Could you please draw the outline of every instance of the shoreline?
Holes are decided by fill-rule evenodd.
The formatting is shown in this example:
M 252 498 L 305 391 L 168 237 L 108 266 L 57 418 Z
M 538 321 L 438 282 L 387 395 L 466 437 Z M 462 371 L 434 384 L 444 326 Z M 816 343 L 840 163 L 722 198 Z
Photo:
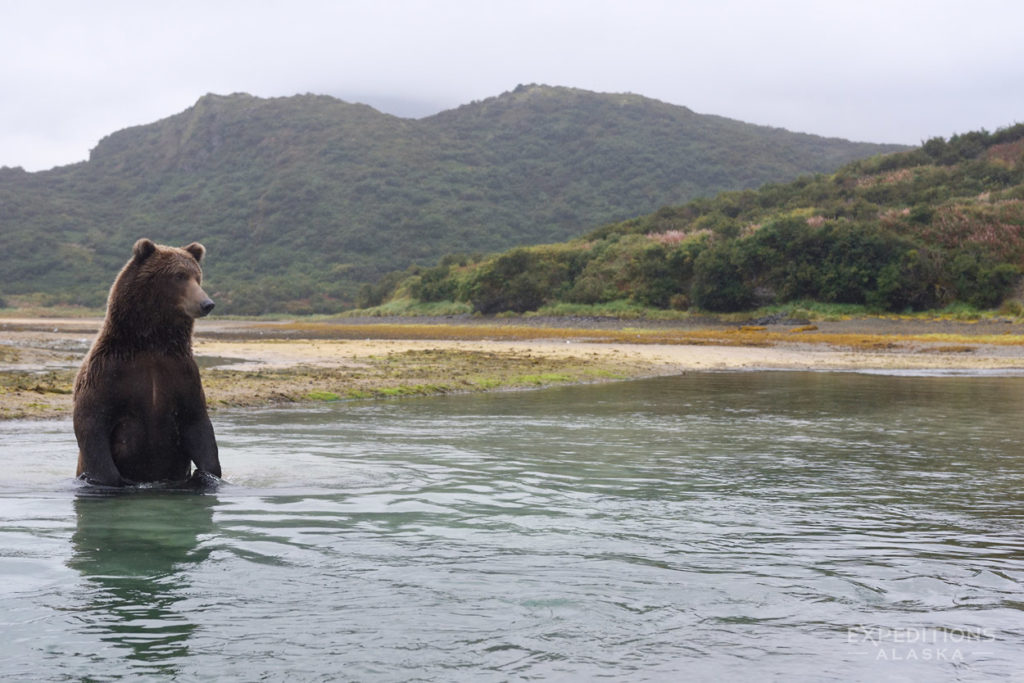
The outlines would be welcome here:
M 1001 321 L 977 323 L 917 320 L 865 319 L 798 325 L 787 322 L 760 326 L 689 320 L 674 325 L 658 321 L 593 319 L 503 319 L 343 319 L 284 322 L 203 319 L 197 322 L 194 348 L 211 410 L 290 403 L 505 390 L 716 371 L 811 371 L 954 375 L 1024 375 L 1024 325 Z M 98 319 L 0 318 L 0 419 L 65 417 L 70 414 L 73 377 L 102 321 Z

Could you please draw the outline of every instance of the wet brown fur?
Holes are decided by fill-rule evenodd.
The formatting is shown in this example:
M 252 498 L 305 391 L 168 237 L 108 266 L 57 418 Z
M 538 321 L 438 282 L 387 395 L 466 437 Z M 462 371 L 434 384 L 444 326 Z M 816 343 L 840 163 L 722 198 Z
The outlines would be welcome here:
M 216 444 L 206 409 L 205 398 L 191 348 L 194 319 L 208 313 L 213 304 L 201 287 L 202 275 L 200 264 L 206 249 L 196 242 L 180 248 L 157 245 L 146 238 L 135 243 L 133 254 L 111 286 L 105 321 L 74 382 L 74 427 L 79 446 L 78 476 L 98 484 L 121 485 L 128 483 L 188 479 L 193 461 L 199 470 L 219 477 L 221 473 Z

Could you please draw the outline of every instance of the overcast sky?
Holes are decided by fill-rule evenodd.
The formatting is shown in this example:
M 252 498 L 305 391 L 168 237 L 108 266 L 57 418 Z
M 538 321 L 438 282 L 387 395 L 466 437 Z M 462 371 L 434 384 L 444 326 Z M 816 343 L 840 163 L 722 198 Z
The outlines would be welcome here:
M 570 86 L 603 92 L 630 92 L 744 121 L 853 140 L 917 144 L 929 138 L 985 128 L 992 130 L 1024 121 L 1024 3 L 1019 0 L 675 0 L 457 0 L 111 1 L 0 0 L 0 164 L 34 171 L 83 160 L 103 136 L 129 126 L 149 123 L 185 110 L 205 93 L 245 92 L 264 97 L 313 92 L 370 104 L 389 113 L 418 117 L 502 93 L 523 82 Z

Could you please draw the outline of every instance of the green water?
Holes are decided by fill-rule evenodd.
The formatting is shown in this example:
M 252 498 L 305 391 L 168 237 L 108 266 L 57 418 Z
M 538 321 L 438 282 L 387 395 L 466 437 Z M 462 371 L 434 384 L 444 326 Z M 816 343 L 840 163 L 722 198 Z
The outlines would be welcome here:
M 539 391 L 218 413 L 215 423 L 228 485 L 208 495 L 144 490 L 113 496 L 96 495 L 72 481 L 76 449 L 68 422 L 0 422 L 0 455 L 7 475 L 0 491 L 0 677 L 13 680 L 103 680 L 144 677 L 183 680 L 681 680 L 982 680 L 1024 676 L 1024 377 L 902 377 L 833 373 L 724 373 Z

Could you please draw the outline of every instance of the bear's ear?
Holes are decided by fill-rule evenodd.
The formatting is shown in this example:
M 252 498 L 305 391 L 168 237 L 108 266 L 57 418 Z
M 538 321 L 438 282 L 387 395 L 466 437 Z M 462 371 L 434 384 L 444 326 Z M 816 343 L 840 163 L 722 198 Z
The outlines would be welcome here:
M 156 244 L 149 239 L 141 238 L 133 245 L 133 254 L 135 261 L 140 263 L 144 261 L 156 251 Z
M 193 256 L 197 262 L 201 262 L 205 255 L 206 251 L 205 247 L 201 244 L 197 242 L 194 242 L 182 248 Z

